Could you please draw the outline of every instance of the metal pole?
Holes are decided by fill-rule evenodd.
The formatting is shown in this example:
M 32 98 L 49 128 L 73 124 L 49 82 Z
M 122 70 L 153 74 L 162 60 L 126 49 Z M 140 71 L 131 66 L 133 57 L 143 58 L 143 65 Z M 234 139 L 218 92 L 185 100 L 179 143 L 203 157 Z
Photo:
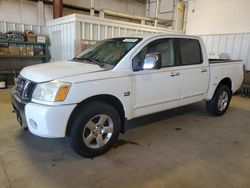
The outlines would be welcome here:
M 156 0 L 156 4 L 155 15 L 155 24 L 154 22 L 155 28 L 157 26 L 157 22 L 159 9 L 159 0 Z
M 149 10 L 150 4 L 149 6 L 150 2 L 149 0 L 146 0 L 146 5 L 145 12 L 145 16 L 149 16 Z
M 184 7 L 184 15 L 183 28 L 182 29 L 185 34 L 186 32 L 187 19 L 188 9 L 188 2 L 184 3 L 185 6 Z
M 94 16 L 95 14 L 94 0 L 91 0 L 90 12 L 90 16 Z
M 53 0 L 53 17 L 54 19 L 62 17 L 63 13 L 63 0 Z
M 43 1 L 38 1 L 38 5 L 37 3 L 38 7 L 38 21 L 39 25 L 45 25 L 45 19 L 44 10 L 44 6 Z

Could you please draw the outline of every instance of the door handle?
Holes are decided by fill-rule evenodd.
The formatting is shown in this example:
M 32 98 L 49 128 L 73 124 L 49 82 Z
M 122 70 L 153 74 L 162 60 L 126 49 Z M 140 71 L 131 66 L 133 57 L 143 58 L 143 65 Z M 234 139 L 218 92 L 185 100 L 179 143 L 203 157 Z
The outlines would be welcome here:
M 203 68 L 199 71 L 202 73 L 207 72 L 207 69 L 205 68 Z
M 179 76 L 181 74 L 178 72 L 171 72 L 170 75 L 172 77 Z

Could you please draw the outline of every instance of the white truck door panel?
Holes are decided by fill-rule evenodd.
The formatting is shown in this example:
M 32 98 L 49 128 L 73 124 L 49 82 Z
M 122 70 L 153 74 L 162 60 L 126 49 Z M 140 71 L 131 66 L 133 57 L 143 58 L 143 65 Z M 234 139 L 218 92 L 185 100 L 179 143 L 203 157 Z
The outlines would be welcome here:
M 204 99 L 208 88 L 209 78 L 209 67 L 201 65 L 192 65 L 194 66 L 189 66 L 189 68 L 184 68 L 186 69 L 179 70 L 180 74 L 180 81 L 181 95 L 181 99 L 180 104 L 182 105 L 189 104 L 195 102 L 200 101 Z
M 208 89 L 209 77 L 209 72 L 208 61 L 203 57 L 201 45 L 199 40 L 195 39 L 183 39 L 185 38 L 176 40 L 179 57 L 180 73 L 180 90 L 181 96 L 180 105 L 184 105 L 203 100 L 205 96 Z
M 134 88 L 135 94 L 134 103 L 134 116 L 136 117 L 164 110 L 173 108 L 179 106 L 179 100 L 180 96 L 179 89 L 179 85 L 180 81 L 178 76 L 174 77 L 170 76 L 173 70 L 165 70 L 168 68 L 163 68 L 165 69 L 157 70 L 147 71 L 139 73 L 134 77 Z
M 170 38 L 162 38 L 151 42 L 141 49 L 141 51 L 135 56 L 134 60 L 138 62 L 144 62 L 146 54 L 157 53 L 161 54 L 161 60 L 162 65 L 161 69 L 153 70 L 142 70 L 135 72 L 133 86 L 134 91 L 135 95 L 133 105 L 134 103 L 134 116 L 136 117 L 152 113 L 161 111 L 179 106 L 180 93 L 179 92 L 179 82 L 180 84 L 179 76 L 174 76 L 176 67 L 175 64 L 174 40 Z

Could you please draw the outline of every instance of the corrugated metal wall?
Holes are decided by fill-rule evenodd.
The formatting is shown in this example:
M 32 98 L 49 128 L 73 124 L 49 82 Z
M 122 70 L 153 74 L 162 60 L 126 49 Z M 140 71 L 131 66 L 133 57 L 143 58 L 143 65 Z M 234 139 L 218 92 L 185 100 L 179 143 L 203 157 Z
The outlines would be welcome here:
M 76 44 L 75 55 L 79 54 L 81 52 L 80 43 L 81 45 L 81 40 L 102 40 L 108 38 L 123 36 L 126 36 L 134 34 L 149 34 L 163 32 L 156 28 L 152 28 L 150 29 L 147 27 L 143 27 L 143 25 L 139 27 L 137 26 L 132 26 L 124 24 L 117 24 L 99 21 L 101 23 L 91 23 L 91 19 L 90 21 L 77 21 L 79 25 L 79 27 L 76 32 L 79 32 L 79 36 L 76 40 Z
M 75 23 L 73 20 L 72 22 L 68 22 L 63 24 L 53 25 L 48 27 L 48 33 L 50 37 L 51 43 L 51 61 L 64 60 L 72 59 L 74 53 L 75 47 L 74 43 L 75 39 Z
M 142 27 L 138 29 L 133 27 L 131 27 L 124 25 L 120 26 L 116 25 L 98 24 L 87 22 L 80 22 L 81 34 L 81 39 L 90 40 L 102 40 L 108 38 L 120 36 L 133 34 L 150 33 L 157 33 L 157 30 L 146 30 Z
M 141 33 L 153 33 L 168 32 L 177 33 L 174 31 L 156 27 L 130 23 L 122 22 L 115 20 L 107 19 L 103 19 L 96 17 L 87 16 L 85 15 L 73 14 L 58 19 L 47 22 L 47 26 L 48 32 L 52 42 L 51 45 L 51 49 L 52 61 L 57 60 L 66 60 L 71 59 L 77 55 L 81 52 L 81 40 L 100 40 L 113 37 Z
M 239 59 L 243 60 L 246 65 L 246 69 L 250 70 L 250 33 L 238 33 L 236 34 L 230 34 L 210 35 L 202 35 L 201 37 L 203 38 L 208 54 L 216 54 L 227 53 L 229 54 L 231 59 Z
M 24 32 L 26 30 L 31 30 L 35 32 L 37 34 L 45 35 L 47 34 L 47 30 L 45 26 L 41 26 L 25 24 L 17 23 L 10 22 L 0 21 L 0 32 L 4 33 L 10 31 L 19 31 Z

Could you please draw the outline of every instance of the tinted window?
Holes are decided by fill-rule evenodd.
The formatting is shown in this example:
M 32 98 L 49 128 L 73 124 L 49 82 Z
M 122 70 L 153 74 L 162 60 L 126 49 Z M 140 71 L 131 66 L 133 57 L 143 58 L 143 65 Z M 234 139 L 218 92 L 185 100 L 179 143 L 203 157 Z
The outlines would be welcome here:
M 180 52 L 180 57 L 182 66 L 183 65 L 198 64 L 202 63 L 202 57 L 200 45 L 199 40 L 193 39 L 178 39 L 179 46 Z
M 141 38 L 115 38 L 113 39 L 109 39 L 98 42 L 97 44 L 87 49 L 79 55 L 74 60 L 80 61 L 82 60 L 83 62 L 87 59 L 102 63 L 103 63 L 104 67 L 103 68 L 111 69 L 137 44 L 141 41 Z
M 135 58 L 138 59 L 136 60 L 144 61 L 146 54 L 153 53 L 160 53 L 162 57 L 162 67 L 172 66 L 175 64 L 174 61 L 174 54 L 173 39 L 159 39 L 161 40 L 157 40 L 150 43 L 146 46 L 137 54 Z

